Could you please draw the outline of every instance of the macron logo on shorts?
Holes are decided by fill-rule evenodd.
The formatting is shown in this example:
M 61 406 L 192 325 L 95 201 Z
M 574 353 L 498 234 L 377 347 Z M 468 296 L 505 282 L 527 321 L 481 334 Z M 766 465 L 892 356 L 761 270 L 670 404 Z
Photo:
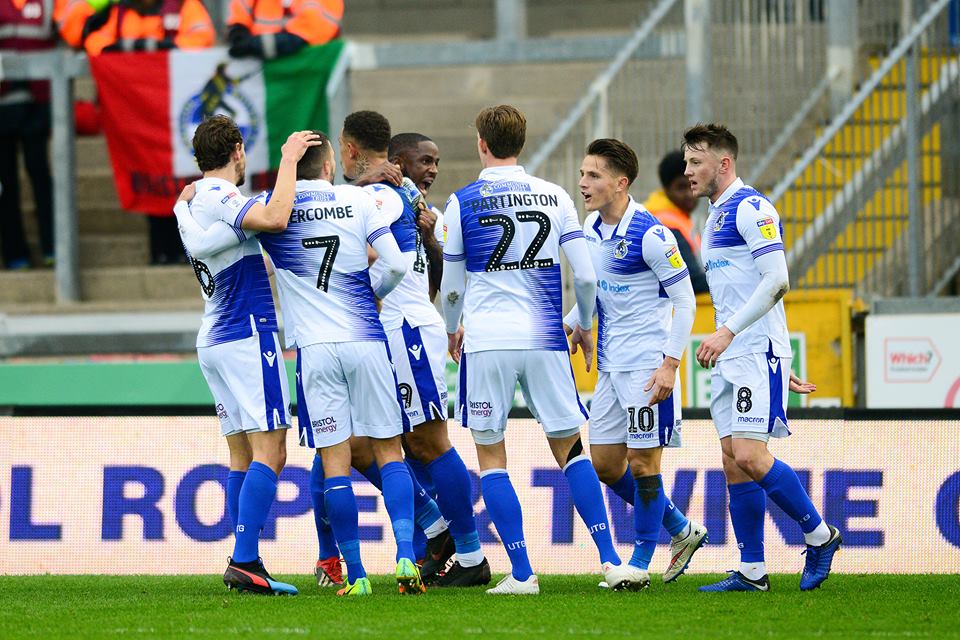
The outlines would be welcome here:
M 419 345 L 414 345 L 408 348 L 408 349 L 418 362 L 421 356 L 422 347 Z
M 779 363 L 779 359 L 774 357 L 768 360 L 768 363 L 772 372 L 776 374 Z
M 267 361 L 269 367 L 273 368 L 276 357 L 276 353 L 271 351 L 263 352 L 263 356 Z

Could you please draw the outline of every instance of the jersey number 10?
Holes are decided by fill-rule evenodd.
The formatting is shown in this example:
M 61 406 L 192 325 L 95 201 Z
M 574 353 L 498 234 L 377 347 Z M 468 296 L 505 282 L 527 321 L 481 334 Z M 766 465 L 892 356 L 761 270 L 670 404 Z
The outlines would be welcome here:
M 551 223 L 549 218 L 545 213 L 538 211 L 517 211 L 515 215 L 518 222 L 534 222 L 538 224 L 538 230 L 519 262 L 501 262 L 516 234 L 515 222 L 508 216 L 503 214 L 496 214 L 480 217 L 477 222 L 482 226 L 489 226 L 496 225 L 502 227 L 503 232 L 501 237 L 485 267 L 485 271 L 490 272 L 509 270 L 544 268 L 551 267 L 555 264 L 552 258 L 538 259 L 534 258 L 543 246 L 551 230 Z

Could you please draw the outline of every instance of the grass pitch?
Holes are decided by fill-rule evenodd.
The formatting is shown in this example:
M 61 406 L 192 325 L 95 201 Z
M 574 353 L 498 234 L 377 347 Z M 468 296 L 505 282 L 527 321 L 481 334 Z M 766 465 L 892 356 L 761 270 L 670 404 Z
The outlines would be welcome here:
M 301 589 L 298 597 L 264 597 L 226 592 L 218 576 L 8 576 L 0 577 L 0 638 L 105 637 L 171 638 L 176 637 L 297 637 L 372 638 L 417 637 L 447 640 L 464 637 L 491 638 L 552 638 L 590 636 L 601 638 L 821 638 L 960 637 L 960 576 L 833 575 L 819 591 L 800 593 L 798 575 L 773 575 L 771 593 L 700 594 L 695 588 L 721 576 L 697 575 L 683 576 L 676 585 L 663 585 L 657 576 L 651 588 L 642 593 L 614 593 L 596 589 L 597 576 L 542 576 L 540 597 L 490 597 L 482 589 L 432 590 L 422 597 L 400 596 L 391 577 L 373 576 L 374 596 L 355 599 L 336 598 L 334 589 L 318 589 L 311 576 L 277 576 Z

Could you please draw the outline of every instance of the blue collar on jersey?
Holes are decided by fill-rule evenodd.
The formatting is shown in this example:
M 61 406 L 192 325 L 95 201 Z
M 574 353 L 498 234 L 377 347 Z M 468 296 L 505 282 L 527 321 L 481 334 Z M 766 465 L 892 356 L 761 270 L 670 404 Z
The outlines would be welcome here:
M 709 208 L 716 209 L 720 207 L 738 191 L 745 186 L 743 179 L 737 178 L 720 196 L 715 202 L 709 204 Z
M 635 214 L 641 209 L 637 202 L 630 195 L 627 207 L 623 216 L 615 228 L 611 237 L 625 237 Z M 599 238 L 603 239 L 600 228 L 602 220 L 598 212 L 597 218 L 593 226 L 594 230 Z

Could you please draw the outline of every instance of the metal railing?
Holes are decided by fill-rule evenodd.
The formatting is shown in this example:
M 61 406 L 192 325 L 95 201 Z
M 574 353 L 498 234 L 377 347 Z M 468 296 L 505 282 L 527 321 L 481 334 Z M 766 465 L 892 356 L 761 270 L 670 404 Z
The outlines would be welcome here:
M 960 246 L 960 232 L 956 180 L 945 177 L 958 175 L 960 145 L 960 71 L 956 50 L 947 44 L 947 10 L 950 0 L 923 3 L 923 13 L 884 59 L 875 63 L 876 70 L 770 193 L 783 216 L 791 277 L 799 287 L 850 287 L 860 296 L 922 295 L 944 285 L 938 281 L 950 269 Z
M 75 77 L 89 73 L 85 54 L 76 54 L 64 48 L 48 52 L 5 54 L 0 55 L 0 77 L 9 80 L 49 80 L 51 92 L 52 158 L 53 202 L 56 302 L 61 303 L 77 302 L 80 298 L 79 250 L 78 229 L 75 202 L 75 168 L 73 102 Z
M 87 55 L 62 48 L 39 53 L 0 54 L 0 77 L 7 80 L 49 80 L 51 88 L 52 166 L 54 219 L 55 299 L 58 304 L 77 303 L 81 298 L 79 254 L 79 234 L 76 201 L 76 165 L 73 105 L 74 81 L 77 77 L 89 75 Z M 331 73 L 326 89 L 330 123 L 342 122 L 351 109 L 349 74 L 352 50 L 348 43 Z
M 782 165 L 781 156 L 792 151 L 791 144 L 802 135 L 812 139 L 811 118 L 823 117 L 823 98 L 838 70 L 828 71 L 827 27 L 822 14 L 806 10 L 806 4 L 783 0 L 761 3 L 730 0 L 680 2 L 664 0 L 656 4 L 621 51 L 600 74 L 562 122 L 525 164 L 530 172 L 557 183 L 572 193 L 577 192 L 578 169 L 586 144 L 594 138 L 613 136 L 624 140 L 637 151 L 641 173 L 634 187 L 636 196 L 658 186 L 655 168 L 663 154 L 679 147 L 683 130 L 695 121 L 711 119 L 724 122 L 739 136 L 742 164 L 751 167 L 763 156 L 761 169 L 775 171 Z M 664 57 L 657 60 L 638 60 L 633 53 L 654 37 L 659 37 Z M 685 23 L 684 31 L 673 31 L 672 47 L 666 44 L 664 25 L 673 28 Z M 686 98 L 677 85 L 687 86 Z

